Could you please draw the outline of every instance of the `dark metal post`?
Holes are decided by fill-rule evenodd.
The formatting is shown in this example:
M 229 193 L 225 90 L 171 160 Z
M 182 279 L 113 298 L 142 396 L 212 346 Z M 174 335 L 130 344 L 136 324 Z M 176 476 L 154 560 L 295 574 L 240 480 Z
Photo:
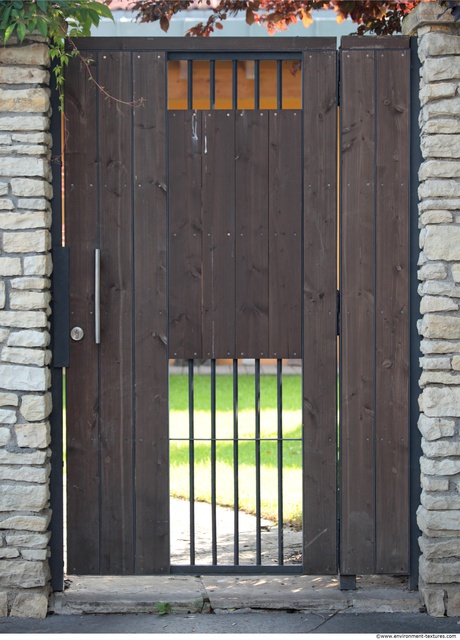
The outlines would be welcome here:
M 216 497 L 216 360 L 212 358 L 211 363 L 211 495 L 212 539 L 212 564 L 217 565 L 217 520 Z
M 189 479 L 190 523 L 190 564 L 195 565 L 195 491 L 194 464 L 194 362 L 191 358 L 188 363 L 189 402 Z
M 239 565 L 239 481 L 238 466 L 239 462 L 238 449 L 238 360 L 234 358 L 233 363 L 233 457 L 234 479 L 234 564 Z
M 261 437 L 260 428 L 260 360 L 256 358 L 255 363 L 255 445 L 256 499 L 256 564 L 261 565 L 261 468 L 260 435 Z
M 277 418 L 278 424 L 277 456 L 278 478 L 278 563 L 280 566 L 284 564 L 284 551 L 283 547 L 284 543 L 283 536 L 283 417 L 282 413 L 283 409 L 282 400 L 282 360 L 278 358 L 277 363 Z

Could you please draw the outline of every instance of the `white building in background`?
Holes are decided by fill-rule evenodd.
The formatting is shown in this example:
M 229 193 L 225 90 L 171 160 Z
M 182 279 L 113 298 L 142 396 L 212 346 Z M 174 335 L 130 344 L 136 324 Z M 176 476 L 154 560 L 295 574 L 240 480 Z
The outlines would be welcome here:
M 98 28 L 92 30 L 92 35 L 96 36 L 117 37 L 183 37 L 190 28 L 201 22 L 206 22 L 211 12 L 193 7 L 174 16 L 171 21 L 169 30 L 166 34 L 161 28 L 158 21 L 153 23 L 140 23 L 136 18 L 136 13 L 126 10 L 131 0 L 114 0 L 111 5 L 114 21 L 103 19 Z M 291 36 L 296 37 L 334 37 L 339 38 L 356 32 L 358 26 L 349 19 L 339 24 L 336 19 L 336 13 L 332 10 L 312 11 L 313 23 L 306 29 L 301 22 L 291 26 L 285 31 L 278 32 L 271 37 Z M 215 30 L 211 37 L 268 37 L 266 27 L 256 24 L 251 26 L 246 23 L 244 11 L 234 17 L 228 17 L 222 30 Z

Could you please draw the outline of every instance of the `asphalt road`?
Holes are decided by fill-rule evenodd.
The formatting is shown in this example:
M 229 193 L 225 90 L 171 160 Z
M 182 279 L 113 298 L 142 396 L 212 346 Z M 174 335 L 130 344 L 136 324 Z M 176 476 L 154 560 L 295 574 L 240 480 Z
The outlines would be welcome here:
M 416 634 L 422 637 L 427 634 L 435 634 L 439 637 L 460 637 L 460 618 L 433 618 L 423 613 L 323 613 L 254 612 L 241 610 L 237 612 L 220 614 L 172 615 L 135 614 L 81 615 L 52 615 L 43 620 L 10 618 L 0 618 L 0 634 L 96 634 L 100 633 L 109 634 L 175 634 L 275 634 L 279 635 L 292 634 L 359 634 L 363 633 L 378 634 Z

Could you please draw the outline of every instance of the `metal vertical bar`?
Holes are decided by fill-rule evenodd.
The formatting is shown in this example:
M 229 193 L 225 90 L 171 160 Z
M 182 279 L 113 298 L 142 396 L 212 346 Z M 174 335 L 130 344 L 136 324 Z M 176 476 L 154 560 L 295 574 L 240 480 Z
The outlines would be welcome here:
M 189 110 L 193 109 L 193 59 L 189 59 L 187 65 L 187 107 Z
M 212 564 L 217 565 L 217 522 L 216 499 L 216 360 L 212 358 L 211 363 L 211 502 L 212 534 Z
M 277 109 L 282 109 L 282 60 L 277 60 Z
M 238 109 L 238 61 L 233 59 L 232 64 L 232 109 Z
M 255 59 L 254 64 L 254 108 L 259 110 L 260 106 L 260 61 Z
M 233 363 L 233 457 L 234 479 L 234 565 L 239 565 L 239 485 L 238 466 L 239 462 L 238 449 L 238 360 L 234 358 Z
M 255 362 L 255 455 L 256 477 L 256 564 L 261 565 L 261 473 L 260 438 L 260 359 L 256 359 Z
M 189 403 L 189 487 L 190 529 L 190 564 L 195 565 L 195 491 L 194 464 L 194 362 L 191 358 L 188 362 Z
M 284 551 L 283 528 L 283 417 L 282 413 L 283 409 L 282 402 L 282 360 L 278 358 L 277 363 L 277 460 L 278 482 L 278 563 L 280 566 L 284 564 Z
M 211 60 L 210 63 L 210 109 L 213 110 L 215 109 L 215 60 Z

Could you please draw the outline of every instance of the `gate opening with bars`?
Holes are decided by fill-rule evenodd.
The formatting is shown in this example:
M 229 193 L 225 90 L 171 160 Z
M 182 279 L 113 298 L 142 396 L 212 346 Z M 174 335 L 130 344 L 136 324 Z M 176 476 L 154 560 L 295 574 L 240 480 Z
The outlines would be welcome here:
M 208 40 L 84 39 L 78 47 L 90 59 L 97 82 L 121 102 L 106 101 L 87 80 L 82 63 L 72 60 L 67 80 L 66 198 L 66 242 L 70 257 L 70 328 L 81 327 L 84 339 L 71 341 L 67 383 L 67 571 L 72 574 L 130 574 L 224 572 L 338 574 L 409 574 L 409 313 L 409 39 L 401 38 L 344 38 L 339 57 L 334 38 Z M 286 553 L 283 526 L 278 526 L 274 554 L 264 555 L 263 497 L 266 455 L 275 475 L 276 522 L 283 523 L 286 498 L 286 447 L 298 450 L 301 531 L 298 553 Z M 184 464 L 177 472 L 187 498 L 187 561 L 177 560 L 177 539 L 172 549 L 169 487 L 175 483 L 174 459 L 184 453 Z M 253 559 L 246 559 L 240 526 L 243 452 L 250 446 L 255 518 Z M 210 517 L 205 555 L 195 538 L 199 506 L 196 501 L 201 452 L 206 452 Z M 231 553 L 223 558 L 216 512 L 220 481 L 231 482 Z M 299 369 L 297 423 L 291 433 L 284 416 L 283 383 L 292 367 Z M 185 368 L 187 402 L 176 426 L 168 402 L 175 366 Z M 253 393 L 250 431 L 241 428 L 241 371 L 250 362 Z M 209 403 L 205 428 L 197 423 L 197 384 L 204 363 L 209 369 L 206 385 Z M 265 366 L 273 366 L 271 399 L 275 423 L 265 430 L 263 406 Z M 229 423 L 221 429 L 219 403 L 222 366 L 229 366 L 226 385 L 230 385 Z M 220 451 L 228 455 L 230 478 L 220 476 Z M 141 109 L 125 104 L 141 98 L 145 101 Z M 340 336 L 340 373 L 338 377 L 338 332 Z M 340 392 L 340 429 L 338 425 L 338 380 Z M 340 227 L 338 211 L 340 165 Z

